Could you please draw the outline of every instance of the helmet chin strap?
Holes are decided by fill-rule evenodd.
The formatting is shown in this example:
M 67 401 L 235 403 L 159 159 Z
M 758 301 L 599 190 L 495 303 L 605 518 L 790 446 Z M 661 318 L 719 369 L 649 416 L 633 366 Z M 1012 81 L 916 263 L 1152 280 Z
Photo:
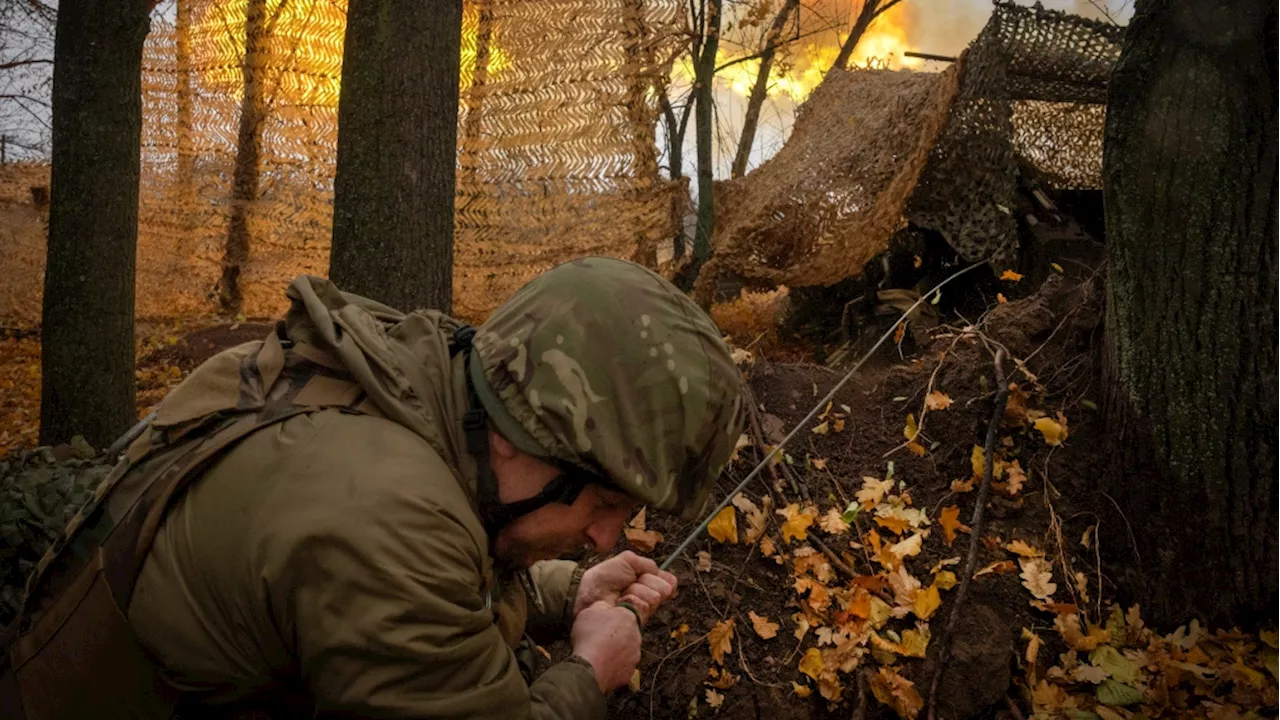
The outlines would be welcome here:
M 455 351 L 463 351 L 467 353 L 465 370 L 469 407 L 463 418 L 464 433 L 468 452 L 474 456 L 477 464 L 477 492 L 482 521 L 492 543 L 503 529 L 519 518 L 552 503 L 572 505 L 588 482 L 582 472 L 562 469 L 537 495 L 510 503 L 501 502 L 498 491 L 498 482 L 492 467 L 487 414 L 475 390 L 469 369 L 473 356 L 470 345 L 475 330 L 468 327 L 454 333 Z

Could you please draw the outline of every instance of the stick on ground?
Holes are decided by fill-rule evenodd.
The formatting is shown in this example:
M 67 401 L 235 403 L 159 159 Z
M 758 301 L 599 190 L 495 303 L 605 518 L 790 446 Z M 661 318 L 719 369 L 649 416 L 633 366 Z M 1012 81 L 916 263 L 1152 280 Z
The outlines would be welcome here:
M 941 637 L 941 645 L 931 683 L 928 699 L 928 720 L 936 720 L 936 696 L 940 680 L 946 669 L 951 653 L 951 643 L 975 569 L 984 521 L 984 509 L 990 492 L 994 465 L 994 456 L 1000 423 L 1005 411 L 1009 389 L 1003 366 L 1005 354 L 1004 349 L 998 349 L 994 360 L 997 388 L 993 412 L 985 440 L 983 481 L 977 497 L 975 510 L 970 524 L 972 528 L 967 560 L 955 602 L 946 626 Z

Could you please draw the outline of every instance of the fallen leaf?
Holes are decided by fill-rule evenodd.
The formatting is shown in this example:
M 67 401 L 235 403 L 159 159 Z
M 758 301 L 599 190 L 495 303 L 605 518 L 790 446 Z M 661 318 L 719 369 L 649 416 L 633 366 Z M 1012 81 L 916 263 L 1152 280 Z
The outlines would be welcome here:
M 1025 472 L 1021 467 L 1018 460 L 1015 460 L 1005 466 L 1006 474 L 1008 479 L 1003 491 L 1010 496 L 1014 496 L 1018 494 L 1025 483 L 1027 479 Z
M 738 681 L 739 677 L 728 670 L 727 668 L 722 670 L 712 665 L 708 670 L 708 676 L 714 679 L 706 683 L 714 688 L 721 690 L 727 689 L 735 685 Z
M 872 509 L 882 501 L 886 493 L 893 489 L 894 483 L 893 479 L 880 480 L 873 477 L 863 476 L 863 488 L 856 492 L 856 499 L 868 510 Z
M 959 507 L 954 505 L 943 508 L 940 513 L 939 522 L 942 528 L 944 541 L 949 548 L 952 545 L 956 537 L 957 532 L 959 528 L 964 527 L 958 518 L 959 514 Z
M 770 639 L 775 637 L 780 625 L 768 621 L 767 617 L 758 616 L 754 611 L 749 611 L 749 617 L 758 636 L 763 639 Z
M 1028 645 L 1025 655 L 1026 660 L 1029 665 L 1037 665 L 1038 655 L 1043 642 L 1039 635 L 1024 627 L 1022 630 L 1022 637 L 1028 641 Z
M 901 534 L 911 527 L 909 520 L 898 517 L 886 516 L 877 516 L 874 521 L 882 527 L 887 529 L 896 534 Z
M 663 541 L 663 535 L 657 531 L 641 530 L 630 527 L 625 529 L 625 535 L 629 543 L 633 545 L 639 550 L 646 553 L 653 552 L 658 544 Z
M 926 452 L 925 448 L 915 440 L 920 433 L 920 431 L 913 414 L 909 413 L 906 418 L 906 422 L 903 433 L 908 442 L 906 448 L 919 456 L 923 456 Z
M 1086 529 L 1081 538 L 1081 544 L 1087 549 L 1091 549 L 1091 546 L 1093 535 L 1096 529 L 1096 524 L 1095 526 L 1091 526 Z
M 891 546 L 890 551 L 900 558 L 904 559 L 908 557 L 912 557 L 919 554 L 922 548 L 924 533 L 917 532 L 908 538 Z
M 1118 650 L 1110 645 L 1104 644 L 1090 652 L 1090 663 L 1105 670 L 1110 677 L 1122 683 L 1137 684 L 1140 679 L 1139 667 L 1137 663 L 1121 654 Z
M 709 523 L 707 529 L 709 535 L 715 540 L 726 543 L 737 543 L 738 539 L 735 508 L 728 506 L 720 511 Z
M 974 489 L 975 483 L 974 479 L 972 478 L 965 480 L 952 480 L 950 487 L 951 491 L 955 493 L 961 493 L 970 492 Z
M 900 346 L 905 336 L 907 322 L 901 322 L 896 329 L 894 335 L 894 343 Z
M 1005 546 L 1005 549 L 1026 558 L 1035 558 L 1044 556 L 1043 551 L 1028 544 L 1021 540 L 1015 540 Z
M 811 626 L 806 615 L 802 613 L 797 613 L 792 615 L 793 620 L 795 620 L 797 624 L 797 628 L 793 633 L 797 640 L 802 640 L 809 630 Z
M 705 690 L 705 697 L 708 705 L 712 708 L 719 708 L 724 700 L 724 696 L 713 689 L 709 688 Z
M 1076 589 L 1080 596 L 1080 601 L 1084 603 L 1089 603 L 1088 586 L 1088 576 L 1083 572 L 1077 570 L 1074 574 L 1074 580 Z
M 837 509 L 833 507 L 820 519 L 819 524 L 823 531 L 829 534 L 834 535 L 842 534 L 849 531 L 849 523 L 842 518 L 842 514 Z
M 712 658 L 718 664 L 723 664 L 724 655 L 732 651 L 732 642 L 734 635 L 734 628 L 735 620 L 731 618 L 717 623 L 710 632 L 708 638 Z
M 742 511 L 747 522 L 747 528 L 745 532 L 744 542 L 753 543 L 763 534 L 768 521 L 768 512 L 772 507 L 772 497 L 765 497 L 763 501 L 764 509 L 759 507 L 747 497 L 740 493 L 734 497 L 732 504 L 737 508 Z
M 646 530 L 646 516 L 647 506 L 641 508 L 629 523 L 629 527 L 639 530 Z
M 829 425 L 827 421 L 824 421 L 819 424 L 815 426 L 810 430 L 812 434 L 820 435 L 824 435 L 828 433 L 830 429 Z
M 795 580 L 794 587 L 797 594 L 808 592 L 807 600 L 810 607 L 817 613 L 823 613 L 830 605 L 831 599 L 829 590 L 821 583 L 811 578 L 803 577 Z
M 949 558 L 940 560 L 930 569 L 929 574 L 935 574 L 947 567 L 959 564 L 961 559 L 958 555 L 957 557 Z
M 1024 558 L 1019 561 L 1022 571 L 1020 575 L 1023 584 L 1036 598 L 1049 601 L 1056 590 L 1056 584 L 1052 582 L 1052 575 L 1049 563 L 1041 558 Z
M 923 707 L 923 700 L 911 681 L 907 680 L 896 673 L 891 667 L 881 667 L 877 673 L 870 678 L 870 685 L 877 700 L 883 704 L 890 707 L 904 720 L 914 720 Z
M 804 655 L 799 663 L 799 670 L 816 681 L 824 668 L 821 650 L 815 648 L 809 648 Z
M 710 572 L 712 569 L 712 562 L 710 553 L 706 551 L 699 551 L 697 554 L 697 567 L 699 571 L 706 572 Z
M 997 561 L 979 570 L 974 574 L 974 578 L 980 577 L 987 574 L 996 573 L 1011 573 L 1017 571 L 1017 566 L 1011 561 Z
M 948 590 L 954 588 L 958 581 L 954 573 L 950 571 L 942 571 L 936 574 L 933 584 L 940 590 Z
M 781 533 L 784 540 L 791 541 L 804 541 L 807 537 L 807 529 L 814 523 L 814 516 L 807 513 L 801 512 L 798 504 L 792 503 L 788 507 L 780 509 L 776 512 L 786 519 L 781 528 Z
M 819 470 L 826 470 L 827 466 L 827 460 L 822 458 L 811 458 L 809 461 L 813 468 Z
M 872 595 L 870 598 L 870 606 L 867 620 L 873 628 L 878 628 L 884 624 L 892 615 L 892 608 L 878 596 Z
M 748 436 L 745 433 L 740 435 L 736 443 L 730 459 L 731 464 L 739 460 L 739 451 L 750 446 L 751 442 Z
M 922 620 L 927 620 L 931 617 L 941 604 L 941 599 L 939 591 L 936 585 L 932 585 L 917 592 L 913 604 L 913 609 L 916 616 Z
M 792 682 L 794 694 L 802 698 L 806 698 L 810 696 L 812 691 L 809 687 Z
M 953 403 L 952 399 L 945 393 L 935 390 L 927 395 L 925 399 L 925 405 L 927 409 L 936 411 L 948 409 Z
M 772 557 L 776 555 L 776 548 L 771 538 L 767 536 L 760 538 L 759 545 L 762 554 L 766 557 Z
M 675 640 L 678 644 L 683 645 L 684 639 L 690 629 L 688 624 L 682 623 L 678 628 L 670 633 L 670 637 Z
M 1051 713 L 1062 708 L 1068 697 L 1065 690 L 1057 685 L 1051 684 L 1042 679 L 1032 691 L 1032 702 L 1037 718 L 1045 711 Z
M 641 685 L 641 674 L 638 668 L 633 671 L 633 672 L 629 682 L 628 687 L 631 692 L 639 692 Z
M 914 599 L 921 586 L 920 582 L 906 570 L 905 566 L 899 566 L 897 570 L 888 576 L 889 583 L 894 592 L 894 600 L 899 606 L 908 610 L 913 609 Z
M 1102 668 L 1087 664 L 1081 664 L 1069 671 L 1069 677 L 1076 682 L 1087 682 L 1096 685 L 1101 683 L 1108 678 L 1108 674 L 1106 670 Z
M 832 421 L 832 426 L 833 430 L 837 433 L 843 432 L 845 428 L 846 420 L 842 417 L 835 417 Z
M 997 300 L 998 304 L 1004 304 L 1008 302 L 1006 297 L 1001 293 L 997 293 Z
M 1073 613 L 1055 616 L 1054 625 L 1060 635 L 1070 647 L 1080 651 L 1090 651 L 1110 640 L 1111 633 L 1103 628 L 1090 624 L 1088 634 L 1082 634 L 1079 615 Z
M 999 278 L 1002 280 L 1017 282 L 1023 278 L 1023 275 L 1010 269 L 1006 269 Z
M 1097 700 L 1105 705 L 1116 706 L 1126 706 L 1140 703 L 1143 699 L 1143 692 L 1131 686 L 1108 679 L 1098 686 L 1096 693 Z
M 1053 419 L 1047 417 L 1043 417 L 1036 420 L 1034 424 L 1035 429 L 1041 433 L 1046 443 L 1051 446 L 1058 446 L 1067 438 L 1068 432 L 1065 425 Z

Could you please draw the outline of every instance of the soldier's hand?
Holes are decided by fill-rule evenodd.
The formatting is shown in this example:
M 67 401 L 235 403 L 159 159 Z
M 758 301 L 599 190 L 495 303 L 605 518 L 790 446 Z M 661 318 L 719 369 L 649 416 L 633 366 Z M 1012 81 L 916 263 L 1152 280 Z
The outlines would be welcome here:
M 646 621 L 659 604 L 677 595 L 677 580 L 673 574 L 661 570 L 652 559 L 642 557 L 630 551 L 625 551 L 588 569 L 584 572 L 575 601 L 575 615 L 598 601 L 604 601 L 614 605 L 623 600 L 632 603 Z
M 597 682 L 602 692 L 607 693 L 628 683 L 640 660 L 641 635 L 634 616 L 629 610 L 600 600 L 579 612 L 574 621 L 570 639 L 574 654 L 584 658 L 592 665 Z

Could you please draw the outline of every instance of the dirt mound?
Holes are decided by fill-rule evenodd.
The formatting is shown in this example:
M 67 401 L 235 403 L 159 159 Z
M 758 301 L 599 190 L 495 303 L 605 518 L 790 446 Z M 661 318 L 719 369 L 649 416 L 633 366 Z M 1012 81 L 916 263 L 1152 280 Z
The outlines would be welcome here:
M 611 718 L 722 717 L 910 717 L 912 697 L 927 701 L 931 674 L 956 594 L 944 582 L 937 608 L 918 607 L 914 616 L 901 605 L 865 646 L 847 652 L 857 657 L 849 671 L 831 669 L 857 603 L 837 613 L 849 588 L 870 587 L 875 598 L 901 599 L 894 574 L 878 561 L 888 545 L 924 539 L 901 566 L 926 588 L 949 568 L 958 577 L 970 538 L 962 529 L 947 543 L 939 520 L 943 508 L 958 508 L 958 519 L 967 523 L 975 507 L 974 448 L 982 446 L 994 408 L 993 352 L 1004 347 L 1008 379 L 1016 384 L 1002 430 L 997 462 L 1007 474 L 989 501 L 976 567 L 1000 566 L 973 581 L 956 627 L 952 658 L 938 689 L 937 711 L 945 718 L 996 717 L 1010 696 L 1027 708 L 1012 680 L 1025 671 L 1022 628 L 1043 628 L 1046 622 L 1017 572 L 1019 556 L 1006 549 L 1014 540 L 1056 555 L 1057 536 L 1074 539 L 1081 558 L 1061 557 L 1097 581 L 1091 550 L 1085 566 L 1078 538 L 1097 520 L 1089 511 L 1088 479 L 1094 472 L 1101 420 L 1095 416 L 1097 348 L 1101 317 L 1100 284 L 1052 278 L 1026 299 L 998 304 L 971 325 L 945 325 L 935 329 L 931 345 L 917 358 L 854 378 L 834 396 L 830 406 L 786 447 L 785 461 L 743 490 L 749 500 L 768 511 L 763 536 L 778 552 L 767 558 L 759 542 L 726 543 L 702 536 L 672 568 L 681 581 L 681 597 L 651 622 L 646 634 L 640 690 L 614 699 Z M 763 456 L 760 450 L 780 441 L 843 376 L 822 365 L 758 363 L 746 368 L 756 404 L 758 430 L 721 480 L 717 501 L 734 488 Z M 930 522 L 912 528 L 862 507 L 845 533 L 828 533 L 825 524 L 867 496 L 868 478 L 907 503 L 886 514 L 921 512 Z M 652 554 L 665 557 L 694 525 L 654 515 L 647 524 L 665 535 Z M 805 541 L 784 538 L 787 522 L 776 511 L 791 505 L 814 511 Z M 718 664 L 709 653 L 708 634 L 730 619 L 735 623 L 732 651 Z M 1069 441 L 1051 446 L 1028 418 L 1064 419 Z M 778 624 L 776 637 L 765 639 L 753 630 L 752 614 Z M 836 600 L 820 612 L 816 582 Z M 749 511 L 735 513 L 740 541 L 749 523 Z M 827 667 L 811 673 L 803 669 L 810 658 L 822 658 Z M 1065 598 L 1069 582 L 1058 568 L 1054 575 Z M 928 646 L 903 653 L 902 648 L 923 637 Z M 920 431 L 908 444 L 908 415 Z M 1005 478 L 1024 475 L 1019 489 Z M 814 575 L 815 560 L 828 566 Z

